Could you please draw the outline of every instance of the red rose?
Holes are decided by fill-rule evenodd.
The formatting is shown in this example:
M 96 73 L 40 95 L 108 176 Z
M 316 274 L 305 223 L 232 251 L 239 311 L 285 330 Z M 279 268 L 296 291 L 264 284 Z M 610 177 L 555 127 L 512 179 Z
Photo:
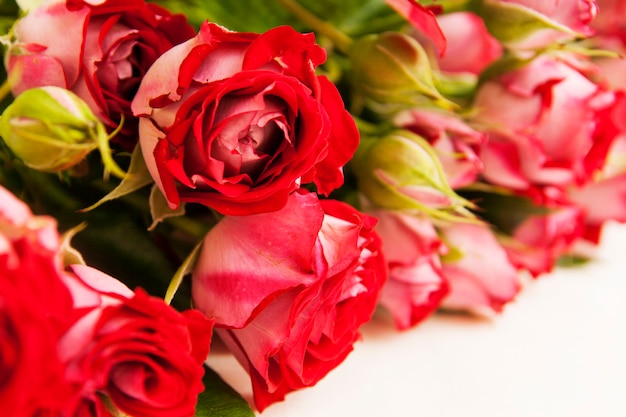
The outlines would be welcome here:
M 87 266 L 75 265 L 67 279 L 75 299 L 75 308 L 88 311 L 61 339 L 59 347 L 65 367 L 65 377 L 74 387 L 74 400 L 68 402 L 64 410 L 69 415 L 80 415 L 80 410 L 103 409 L 102 395 L 107 395 L 118 409 L 130 415 L 148 417 L 193 416 L 198 395 L 204 388 L 202 383 L 203 363 L 209 351 L 213 323 L 196 311 L 190 310 L 180 313 L 164 303 L 162 299 L 149 296 L 140 288 L 134 293 L 112 277 Z
M 102 397 L 109 397 L 113 406 L 132 416 L 193 416 L 198 394 L 202 391 L 203 363 L 209 351 L 213 322 L 194 310 L 179 313 L 158 298 L 150 297 L 140 289 L 135 294 L 119 281 L 91 267 L 76 264 L 64 272 L 60 262 L 60 243 L 53 218 L 32 215 L 29 208 L 0 186 L 0 415 L 10 417 L 51 416 L 110 416 Z
M 132 148 L 137 140 L 137 126 L 130 110 L 130 103 L 145 72 L 160 55 L 173 46 L 194 36 L 195 32 L 182 15 L 173 15 L 158 6 L 139 0 L 109 0 L 94 2 L 75 0 L 53 0 L 33 9 L 23 18 L 18 21 L 14 31 L 16 41 L 7 54 L 9 74 L 18 76 L 12 87 L 15 95 L 31 87 L 53 85 L 69 89 L 85 100 L 97 116 L 112 129 L 116 128 L 123 117 L 124 121 L 121 137 L 126 148 Z
M 288 392 L 314 384 L 342 361 L 352 349 L 352 345 L 359 337 L 358 328 L 372 317 L 386 273 L 385 263 L 381 252 L 380 240 L 373 230 L 375 219 L 360 213 L 345 203 L 330 200 L 319 202 L 315 194 L 293 193 L 284 208 L 276 212 L 247 216 L 225 217 L 208 233 L 192 278 L 192 293 L 194 305 L 209 317 L 216 318 L 216 330 L 251 376 L 255 404 L 261 410 L 272 403 L 283 399 Z
M 7 417 L 19 417 L 30 416 L 41 408 L 52 408 L 66 400 L 69 394 L 69 388 L 62 378 L 62 364 L 56 352 L 57 341 L 74 319 L 70 294 L 61 280 L 56 255 L 59 241 L 54 220 L 47 217 L 34 217 L 28 207 L 0 186 L 0 415 Z
M 178 206 L 181 201 L 202 203 L 226 215 L 245 215 L 277 210 L 285 205 L 289 194 L 305 183 L 314 183 L 320 193 L 327 194 L 343 182 L 342 166 L 350 159 L 358 144 L 358 132 L 335 87 L 327 78 L 315 75 L 315 68 L 326 59 L 325 51 L 315 43 L 313 34 L 301 34 L 288 27 L 279 27 L 262 34 L 232 32 L 214 24 L 204 23 L 196 37 L 163 54 L 148 71 L 132 104 L 134 114 L 140 117 L 139 135 L 144 157 L 152 176 L 172 207 Z

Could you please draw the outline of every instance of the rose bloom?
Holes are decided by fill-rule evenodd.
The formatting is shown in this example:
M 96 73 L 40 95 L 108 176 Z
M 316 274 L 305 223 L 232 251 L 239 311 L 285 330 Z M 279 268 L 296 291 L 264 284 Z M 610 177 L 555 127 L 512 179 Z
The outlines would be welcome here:
M 194 305 L 208 317 L 215 319 L 217 332 L 251 376 L 255 404 L 260 411 L 272 403 L 283 399 L 288 392 L 315 384 L 346 357 L 359 337 L 358 328 L 370 319 L 377 303 L 380 290 L 386 277 L 386 269 L 379 238 L 373 230 L 375 219 L 360 213 L 347 204 L 333 200 L 319 201 L 314 193 L 303 194 L 299 192 L 291 195 L 286 206 L 279 211 L 248 216 L 232 216 L 223 218 L 207 235 L 192 277 L 192 296 Z
M 62 405 L 69 397 L 70 391 L 62 376 L 62 365 L 56 349 L 58 340 L 71 324 L 75 317 L 70 294 L 61 279 L 58 261 L 56 255 L 59 244 L 55 221 L 50 217 L 33 216 L 29 208 L 5 189 L 0 186 L 0 415 L 10 417 L 21 417 L 34 415 L 37 410 L 44 408 L 52 408 Z
M 592 180 L 595 172 L 604 164 L 607 154 L 619 130 L 614 119 L 615 94 L 601 84 L 595 84 L 577 69 L 576 57 L 565 55 L 558 56 L 544 55 L 535 59 L 527 65 L 484 83 L 477 93 L 474 104 L 477 113 L 473 121 L 489 134 L 489 139 L 480 152 L 484 167 L 483 175 L 489 182 L 535 198 L 539 202 L 562 202 L 567 199 L 566 194 L 568 187 L 581 186 Z
M 559 257 L 570 252 L 575 242 L 583 235 L 584 229 L 582 209 L 575 205 L 552 209 L 550 213 L 530 216 L 513 231 L 511 240 L 503 244 L 509 258 L 517 268 L 529 271 L 534 277 L 552 270 Z M 606 204 L 605 199 L 602 204 Z
M 139 0 L 70 1 L 52 0 L 43 2 L 18 21 L 14 29 L 15 42 L 8 51 L 6 61 L 9 74 L 12 78 L 12 90 L 15 95 L 29 88 L 51 85 L 69 89 L 85 100 L 95 114 L 113 130 L 123 121 L 122 132 L 113 140 L 120 140 L 125 148 L 132 149 L 137 140 L 137 124 L 132 115 L 130 104 L 146 71 L 158 57 L 173 46 L 194 36 L 195 31 L 183 15 L 172 15 L 166 10 L 156 5 Z
M 74 387 L 74 397 L 65 405 L 64 412 L 68 415 L 100 415 L 92 410 L 104 410 L 103 395 L 108 396 L 116 408 L 129 415 L 151 417 L 194 416 L 197 397 L 204 389 L 202 378 L 204 373 L 203 364 L 209 351 L 213 323 L 196 310 L 188 310 L 180 313 L 164 303 L 162 299 L 149 296 L 141 289 L 137 289 L 134 293 L 117 280 L 93 268 L 82 265 L 72 265 L 65 278 L 74 298 L 74 308 L 86 312 L 59 341 L 59 351 L 65 366 L 65 378 Z
M 438 16 L 438 23 L 444 33 L 447 40 L 447 46 L 446 53 L 439 60 L 439 69 L 446 73 L 469 73 L 477 75 L 490 64 L 502 55 L 502 46 L 487 30 L 483 20 L 478 16 L 470 12 L 455 12 Z
M 426 318 L 438 308 L 443 298 L 448 292 L 448 285 L 442 274 L 439 256 L 445 249 L 431 221 L 427 218 L 390 210 L 373 210 L 367 212 L 378 219 L 376 230 L 382 239 L 385 255 L 389 270 L 389 275 L 381 293 L 380 304 L 391 313 L 397 328 L 403 330 L 414 326 Z
M 443 301 L 442 306 L 449 309 L 474 311 L 479 313 L 500 312 L 507 303 L 513 300 L 520 289 L 518 271 L 510 261 L 505 251 L 487 225 L 456 222 L 441 228 L 440 233 L 449 250 L 448 254 L 442 258 L 442 272 L 449 284 L 450 290 L 448 295 Z
M 454 113 L 431 109 L 416 108 L 398 114 L 394 119 L 394 124 L 411 131 L 426 139 L 436 150 L 450 186 L 455 189 L 474 183 L 483 168 L 483 164 L 477 154 L 480 145 L 486 143 L 487 137 L 485 133 L 476 131 Z
M 82 265 L 75 265 L 63 270 L 60 259 L 60 242 L 54 219 L 46 216 L 33 216 L 28 207 L 0 186 L 0 415 L 13 417 L 40 416 L 111 416 L 102 398 L 109 397 L 114 407 L 133 416 L 193 416 L 198 394 L 202 391 L 203 363 L 208 353 L 213 323 L 194 310 L 179 313 L 158 298 L 147 296 L 141 289 L 134 293 L 119 281 L 95 269 Z
M 320 193 L 327 194 L 343 183 L 342 167 L 350 159 L 358 144 L 358 131 L 335 86 L 326 77 L 315 75 L 315 68 L 327 58 L 324 50 L 314 42 L 314 34 L 301 34 L 288 27 L 278 27 L 262 34 L 232 32 L 220 26 L 205 22 L 196 37 L 164 53 L 146 74 L 132 106 L 135 115 L 141 116 L 139 134 L 144 157 L 149 170 L 171 207 L 177 207 L 181 201 L 201 203 L 227 215 L 245 215 L 278 210 L 286 204 L 288 195 L 303 184 L 314 183 Z

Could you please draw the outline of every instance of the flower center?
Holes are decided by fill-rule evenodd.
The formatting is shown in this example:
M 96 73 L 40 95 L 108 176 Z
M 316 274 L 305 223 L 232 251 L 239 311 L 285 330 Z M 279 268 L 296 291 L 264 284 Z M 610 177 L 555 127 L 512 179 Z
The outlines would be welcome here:
M 236 103 L 232 100 L 222 102 L 218 114 L 220 121 L 215 124 L 214 133 L 216 133 L 210 149 L 210 156 L 224 163 L 224 177 L 233 177 L 239 175 L 246 175 L 253 181 L 257 180 L 262 174 L 265 168 L 282 143 L 288 139 L 288 130 L 284 112 L 284 103 L 275 97 L 255 96 L 242 99 Z

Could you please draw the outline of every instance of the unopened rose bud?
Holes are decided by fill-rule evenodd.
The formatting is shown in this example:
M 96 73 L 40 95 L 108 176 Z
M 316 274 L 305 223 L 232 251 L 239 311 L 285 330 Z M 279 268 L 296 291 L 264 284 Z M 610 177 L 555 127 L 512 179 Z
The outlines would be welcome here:
M 417 135 L 405 130 L 399 130 L 380 138 L 363 138 L 360 146 L 352 162 L 352 167 L 358 180 L 359 189 L 371 203 L 381 208 L 403 210 L 419 210 L 434 218 L 449 219 L 447 220 L 472 217 L 465 207 L 472 205 L 456 194 L 450 186 L 435 152 L 426 140 Z
M 94 149 L 100 149 L 105 169 L 120 177 L 125 176 L 123 172 L 112 159 L 108 143 L 109 138 L 105 128 L 83 100 L 70 91 L 59 87 L 48 86 L 27 90 L 17 96 L 0 117 L 0 137 L 16 157 L 23 161 L 25 165 L 33 169 L 49 172 L 59 172 L 72 167 L 81 161 Z
M 356 92 L 372 102 L 378 111 L 389 112 L 404 108 L 426 103 L 439 105 L 443 107 L 452 106 L 439 92 L 435 86 L 432 69 L 426 52 L 416 39 L 404 34 L 396 32 L 386 32 L 381 34 L 368 35 L 355 42 L 350 52 L 350 58 L 352 66 L 351 78 Z

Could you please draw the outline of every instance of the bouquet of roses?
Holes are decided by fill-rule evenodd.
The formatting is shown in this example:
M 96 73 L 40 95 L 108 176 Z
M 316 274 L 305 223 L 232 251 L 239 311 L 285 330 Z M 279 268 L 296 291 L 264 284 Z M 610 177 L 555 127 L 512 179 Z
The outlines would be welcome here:
M 532 1 L 528 0 L 345 0 L 260 1 L 26 0 L 1 2 L 5 69 L 0 122 L 0 415 L 5 416 L 251 416 L 296 390 L 313 385 L 345 359 L 360 337 L 359 328 L 372 319 L 389 320 L 399 331 L 412 328 L 440 309 L 486 315 L 500 312 L 522 287 L 560 263 L 586 259 L 607 221 L 626 221 L 626 60 L 626 6 L 615 0 Z M 249 374 L 254 396 L 250 405 L 204 364 L 212 341 L 219 338 Z

